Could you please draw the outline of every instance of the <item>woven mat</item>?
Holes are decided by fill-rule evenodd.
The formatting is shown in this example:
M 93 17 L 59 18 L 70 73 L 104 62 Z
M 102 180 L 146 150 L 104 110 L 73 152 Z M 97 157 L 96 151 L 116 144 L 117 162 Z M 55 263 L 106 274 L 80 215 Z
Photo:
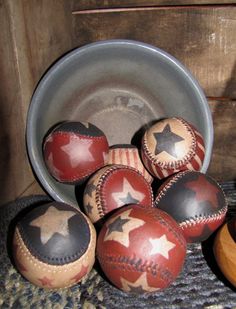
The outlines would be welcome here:
M 211 248 L 214 235 L 202 244 L 194 244 L 188 245 L 187 255 L 184 267 L 181 273 L 175 282 L 168 288 L 162 291 L 149 294 L 139 295 L 128 294 L 118 290 L 101 277 L 95 267 L 82 282 L 73 287 L 67 289 L 51 292 L 35 286 L 24 279 L 13 267 L 10 260 L 11 253 L 9 247 L 12 235 L 12 230 L 18 213 L 31 205 L 43 203 L 49 201 L 48 196 L 32 196 L 17 200 L 0 208 L 0 308 L 51 308 L 55 309 L 66 308 L 87 308 L 91 309 L 96 308 L 169 308 L 209 308 L 213 309 L 230 308 L 236 308 L 236 291 L 223 277 L 214 261 Z M 236 185 L 232 182 L 222 184 L 222 187 L 226 194 L 229 206 L 229 216 L 236 215 Z

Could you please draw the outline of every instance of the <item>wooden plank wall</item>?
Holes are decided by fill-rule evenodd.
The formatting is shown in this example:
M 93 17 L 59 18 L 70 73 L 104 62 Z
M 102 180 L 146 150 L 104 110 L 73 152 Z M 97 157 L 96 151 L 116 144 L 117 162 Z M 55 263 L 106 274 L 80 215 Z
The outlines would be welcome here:
M 107 39 L 120 38 L 140 40 L 154 45 L 165 50 L 176 57 L 189 68 L 199 81 L 208 96 L 217 97 L 225 96 L 236 97 L 236 75 L 232 76 L 234 67 L 236 44 L 235 36 L 236 22 L 235 18 L 236 14 L 236 8 L 212 7 L 207 6 L 195 7 L 160 7 L 149 10 L 130 10 L 121 11 L 117 10 L 106 12 L 106 10 L 97 10 L 87 14 L 87 11 L 74 11 L 73 28 L 75 32 L 75 36 L 74 40 L 79 39 L 79 43 L 83 45 L 90 42 Z
M 98 1 L 100 0 L 82 0 L 78 1 L 74 0 L 73 3 L 73 10 L 87 10 L 106 9 L 122 8 L 126 9 L 131 7 L 135 9 L 139 7 L 150 7 L 151 9 L 155 7 L 166 6 L 182 6 L 186 5 L 190 6 L 197 5 L 213 5 L 220 4 L 218 5 L 234 4 L 236 1 L 228 0 L 125 0 L 127 1 L 119 0 L 107 0 L 109 1 L 104 0 Z
M 41 188 L 35 179 L 28 161 L 25 143 L 25 128 L 27 111 L 32 93 L 39 79 L 47 68 L 60 56 L 72 48 L 71 37 L 71 29 L 70 25 L 72 16 L 70 5 L 67 1 L 41 1 L 36 0 L 28 1 L 0 0 L 0 22 L 1 26 L 0 37 L 0 62 L 1 66 L 0 81 L 0 119 L 2 127 L 0 131 L 0 143 L 1 147 L 0 158 L 0 205 L 24 195 L 43 193 Z
M 38 81 L 47 68 L 59 57 L 71 49 L 94 41 L 117 38 L 133 39 L 152 44 L 167 51 L 180 60 L 196 77 L 208 98 L 213 116 L 215 135 L 214 149 L 211 163 L 208 173 L 220 181 L 227 180 L 232 180 L 236 178 L 236 148 L 235 144 L 236 88 L 236 1 L 200 0 L 164 1 L 129 0 L 125 1 L 103 0 L 79 0 L 17 0 L 0 1 L 0 63 L 2 69 L 0 75 L 0 118 L 2 125 L 2 129 L 0 133 L 1 152 L 0 159 L 0 182 L 1 204 L 20 196 L 42 192 L 36 181 L 29 165 L 25 147 L 25 141 L 24 136 L 27 111 L 32 93 Z

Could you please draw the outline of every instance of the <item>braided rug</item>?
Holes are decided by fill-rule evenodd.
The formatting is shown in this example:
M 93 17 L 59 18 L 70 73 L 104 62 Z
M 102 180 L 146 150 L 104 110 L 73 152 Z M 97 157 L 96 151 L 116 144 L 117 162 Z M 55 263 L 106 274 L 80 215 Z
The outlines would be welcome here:
M 27 281 L 16 271 L 11 262 L 11 245 L 12 233 L 18 213 L 22 212 L 28 207 L 50 201 L 47 196 L 31 196 L 19 199 L 0 208 L 0 308 L 28 308 L 32 309 L 41 308 L 65 309 L 74 308 L 83 308 L 87 309 L 100 308 L 136 308 L 134 309 L 143 308 L 198 308 L 219 309 L 236 308 L 236 290 L 227 281 L 220 272 L 214 260 L 212 252 L 212 244 L 214 235 L 202 244 L 194 244 L 188 245 L 187 255 L 183 269 L 176 281 L 168 288 L 164 290 L 149 294 L 138 295 L 125 293 L 119 290 L 114 287 L 104 279 L 97 265 L 95 265 L 93 269 L 82 282 L 70 288 L 54 291 L 48 291 L 42 288 L 37 287 Z M 221 184 L 226 195 L 229 206 L 228 216 L 236 215 L 236 185 L 233 181 Z

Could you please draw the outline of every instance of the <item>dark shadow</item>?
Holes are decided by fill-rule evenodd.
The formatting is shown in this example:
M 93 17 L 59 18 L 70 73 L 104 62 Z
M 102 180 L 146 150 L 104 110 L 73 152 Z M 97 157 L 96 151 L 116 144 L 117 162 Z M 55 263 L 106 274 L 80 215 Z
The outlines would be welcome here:
M 235 247 L 236 245 L 236 217 L 232 218 L 232 219 L 228 221 L 227 225 L 230 236 L 231 236 L 235 243 Z
M 43 141 L 42 145 L 44 145 L 45 140 L 50 133 L 54 131 L 54 129 L 55 129 L 59 126 L 68 121 L 66 119 L 65 121 L 61 121 L 56 123 L 48 129 L 48 130 L 45 135 L 43 139 Z
M 78 204 L 82 212 L 84 212 L 86 214 L 84 207 L 83 199 L 84 195 L 84 191 L 87 184 L 87 183 L 86 179 L 84 182 L 76 183 L 74 186 L 75 197 Z
M 137 147 L 137 148 L 139 152 L 139 156 L 142 162 L 141 149 L 141 145 L 143 136 L 146 130 L 152 126 L 160 121 L 165 119 L 166 118 L 161 118 L 157 120 L 153 120 L 144 125 L 137 131 L 135 133 L 131 141 L 131 144 Z M 153 191 L 154 197 L 154 198 L 156 197 L 156 193 L 159 188 L 161 185 L 166 179 L 161 180 L 153 176 L 153 181 L 151 185 Z
M 231 76 L 228 80 L 224 91 L 222 94 L 223 102 L 219 101 L 216 106 L 215 117 L 217 123 L 215 123 L 215 138 L 214 143 L 217 154 L 223 160 L 219 160 L 218 165 L 220 165 L 220 173 L 219 171 L 219 167 L 217 172 L 221 179 L 231 179 L 228 177 L 234 177 L 234 182 L 235 186 L 234 189 L 236 189 L 236 181 L 235 177 L 234 166 L 236 166 L 236 158 L 234 155 L 236 152 L 235 137 L 236 139 L 234 119 L 236 114 L 235 111 L 235 107 L 231 100 L 236 100 L 236 60 L 232 69 Z M 229 154 L 230 166 L 224 158 Z M 224 128 L 222 131 L 221 125 L 224 124 Z M 232 104 L 226 104 L 230 102 L 230 100 Z M 213 150 L 214 153 L 214 147 Z
M 98 235 L 100 231 L 107 220 L 114 214 L 119 210 L 123 208 L 124 207 L 128 206 L 128 204 L 127 204 L 125 205 L 124 205 L 118 208 L 113 209 L 113 210 L 106 214 L 94 224 L 95 228 L 97 232 Z
M 236 217 L 236 179 L 234 179 L 234 180 L 221 183 L 221 186 L 225 194 L 228 204 L 227 219 L 229 220 L 234 217 Z
M 165 118 L 161 118 L 157 120 L 153 120 L 149 122 L 144 125 L 138 130 L 135 132 L 131 140 L 131 144 L 135 146 L 140 150 L 141 146 L 142 139 L 144 134 L 146 130 L 156 123 L 164 119 Z
M 40 186 L 45 193 L 45 194 L 49 194 L 48 193 L 45 188 L 42 184 L 38 177 L 34 168 L 33 167 L 31 160 L 29 158 L 29 152 L 27 144 L 27 140 L 26 133 L 25 131 L 25 147 L 28 159 L 29 164 L 31 168 L 31 171 L 34 177 L 34 178 Z M 57 123 L 50 128 L 49 129 L 46 133 L 43 138 L 41 149 L 42 149 L 42 157 L 43 155 L 43 151 L 44 143 L 46 139 L 47 136 L 59 125 L 65 122 L 63 121 Z M 46 164 L 45 165 L 45 169 L 47 169 Z M 51 174 L 51 177 L 54 177 L 52 176 Z M 56 181 L 54 178 L 54 181 Z
M 215 238 L 216 237 L 218 230 L 222 227 L 219 227 L 208 239 L 203 242 L 202 243 L 202 252 L 205 259 L 209 267 L 213 273 L 214 273 L 218 280 L 220 280 L 223 284 L 231 289 L 236 292 L 236 287 L 233 286 L 225 277 L 221 271 L 218 265 L 214 255 L 214 249 L 213 251 Z
M 9 189 L 8 185 L 12 183 L 9 179 L 14 176 L 10 173 L 12 173 L 12 169 L 10 163 L 11 158 L 13 154 L 11 154 L 11 149 L 10 145 L 11 141 L 11 135 L 10 137 L 11 128 L 9 128 L 9 119 L 7 120 L 4 110 L 4 105 L 5 107 L 6 101 L 1 97 L 1 93 L 5 93 L 2 91 L 0 86 L 0 107 L 1 105 L 0 116 L 1 127 L 0 136 L 0 143 L 1 147 L 0 156 L 0 192 L 1 200 L 5 201 L 8 200 L 9 196 Z
M 154 202 L 158 194 L 158 191 L 167 179 L 168 178 L 170 177 L 168 177 L 163 179 L 154 178 L 154 179 L 151 185 L 153 192 L 154 198 Z
M 236 99 L 236 62 L 235 62 L 231 75 L 231 76 L 227 82 L 227 84 L 224 92 L 223 97 L 234 99 Z

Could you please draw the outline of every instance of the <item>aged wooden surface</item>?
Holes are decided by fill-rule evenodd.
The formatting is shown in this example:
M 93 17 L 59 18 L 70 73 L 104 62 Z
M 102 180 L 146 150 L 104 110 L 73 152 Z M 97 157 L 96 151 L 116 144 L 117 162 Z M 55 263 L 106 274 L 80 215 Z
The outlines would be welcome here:
M 198 80 L 208 96 L 212 96 L 217 97 L 221 96 L 236 97 L 236 76 L 234 67 L 236 60 L 236 7 L 230 8 L 179 8 L 155 10 L 151 11 L 135 11 L 89 14 L 82 14 L 74 15 L 73 19 L 74 41 L 77 37 L 78 44 L 81 45 L 99 40 L 119 38 L 139 40 L 156 46 L 163 49 L 173 55 L 186 65 Z
M 139 0 L 126 2 L 128 9 L 122 10 L 104 11 L 97 8 L 122 8 L 124 1 L 102 1 L 34 0 L 0 1 L 0 63 L 1 67 L 0 80 L 0 119 L 2 126 L 0 134 L 0 182 L 1 204 L 20 196 L 39 193 L 43 193 L 32 172 L 27 157 L 25 143 L 25 135 L 26 115 L 32 93 L 38 81 L 49 66 L 64 53 L 76 47 L 99 40 L 119 38 L 134 39 L 150 43 L 165 50 L 175 56 L 187 66 L 199 81 L 208 97 L 224 97 L 224 100 L 210 100 L 213 115 L 215 130 L 215 138 L 214 149 L 209 173 L 220 181 L 236 178 L 236 166 L 235 126 L 234 121 L 236 110 L 235 104 L 236 90 L 236 7 L 226 6 L 185 6 L 190 3 L 195 5 L 197 1 L 149 1 Z M 233 3 L 234 1 L 202 1 L 198 4 L 213 4 Z M 167 5 L 174 4 L 179 6 L 154 8 L 150 6 Z M 77 10 L 97 9 L 91 12 L 85 10 L 80 14 L 74 14 Z
M 125 0 L 127 1 L 119 0 L 79 0 L 81 1 L 74 0 L 73 3 L 73 10 L 81 10 L 92 9 L 107 8 L 140 7 L 149 7 L 164 6 L 197 5 L 208 5 L 235 4 L 235 0 Z
M 236 148 L 235 144 L 236 138 L 236 101 L 224 100 L 209 100 L 209 102 L 213 116 L 214 132 L 214 142 L 212 158 L 209 168 L 208 173 L 219 181 L 236 180 Z
M 25 26 L 25 35 L 27 38 L 27 55 L 34 85 L 36 84 L 39 79 L 52 63 L 58 58 L 73 47 L 71 37 L 71 12 L 70 1 L 56 0 L 21 0 L 23 9 L 23 13 L 21 17 L 21 21 Z M 8 1 L 14 3 L 15 7 L 15 2 L 11 0 Z
M 20 50 L 16 40 L 23 42 L 23 36 L 16 38 L 15 33 L 15 19 L 10 12 L 11 8 L 9 2 L 3 2 L 0 8 L 1 31 L 0 34 L 0 64 L 1 68 L 0 81 L 0 119 L 1 123 L 0 140 L 1 147 L 0 158 L 0 203 L 3 203 L 11 197 L 15 197 L 25 189 L 28 179 L 32 178 L 31 171 L 28 165 L 26 153 L 24 145 L 24 134 L 26 107 L 23 103 L 24 97 L 31 93 L 27 90 L 29 81 L 27 77 L 24 83 L 19 72 L 21 64 L 25 61 L 24 56 L 19 63 L 19 54 L 23 50 Z M 25 75 L 28 68 L 26 64 L 24 71 Z
M 58 57 L 71 48 L 70 31 L 66 30 L 66 22 L 70 22 L 71 14 L 71 10 L 66 8 L 64 1 L 17 1 L 8 0 L 0 2 L 0 22 L 1 26 L 0 37 L 0 63 L 1 67 L 0 80 L 0 119 L 1 123 L 0 140 L 1 149 L 0 156 L 0 205 L 19 196 L 34 193 L 41 193 L 43 192 L 39 185 L 35 184 L 35 179 L 32 173 L 27 157 L 25 143 L 25 132 L 26 116 L 31 96 L 37 82 L 43 73 L 52 62 Z M 54 13 L 54 19 L 52 19 L 52 13 Z

